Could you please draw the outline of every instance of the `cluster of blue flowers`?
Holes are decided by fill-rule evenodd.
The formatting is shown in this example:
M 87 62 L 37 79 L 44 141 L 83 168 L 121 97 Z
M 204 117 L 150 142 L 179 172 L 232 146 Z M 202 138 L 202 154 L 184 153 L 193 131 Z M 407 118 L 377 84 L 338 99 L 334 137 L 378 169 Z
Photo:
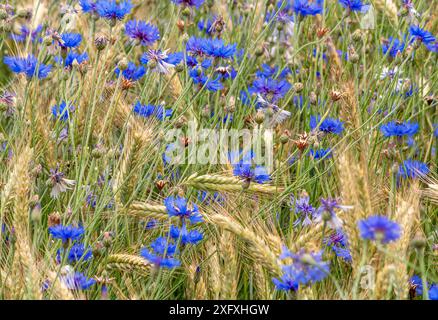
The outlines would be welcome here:
M 292 264 L 283 265 L 282 269 L 283 273 L 281 279 L 273 278 L 273 282 L 278 290 L 291 291 L 297 291 L 300 285 L 307 286 L 320 281 L 327 277 L 330 271 L 329 263 L 322 259 L 323 251 L 306 253 L 305 251 L 301 251 L 296 254 L 292 253 L 285 246 L 280 257 L 281 260 L 288 259 L 292 259 Z
M 411 277 L 410 282 L 411 289 L 415 292 L 415 296 L 423 296 L 424 292 L 423 282 L 420 276 L 416 275 L 415 275 Z M 428 290 L 428 295 L 430 300 L 438 300 L 438 283 L 430 284 L 426 281 L 427 289 L 425 290 Z
M 144 118 L 147 118 L 154 117 L 160 121 L 162 121 L 166 119 L 167 118 L 172 116 L 172 109 L 168 109 L 161 105 L 157 106 L 153 105 L 142 105 L 138 100 L 135 105 L 133 107 L 133 112 L 138 115 Z
M 182 247 L 191 244 L 197 244 L 203 239 L 203 235 L 201 231 L 192 227 L 195 225 L 203 221 L 203 219 L 196 204 L 189 204 L 185 198 L 181 197 L 176 197 L 170 196 L 165 199 L 164 202 L 169 217 L 178 217 L 180 222 L 179 226 L 171 224 L 170 229 L 166 237 L 158 237 L 155 241 L 150 244 L 150 249 L 146 248 L 147 247 L 141 249 L 140 255 L 158 268 L 171 268 L 178 267 L 181 263 L 177 256 L 179 252 L 178 246 Z
M 58 263 L 63 263 L 64 261 L 73 264 L 89 261 L 92 257 L 91 247 L 85 245 L 79 241 L 83 236 L 85 231 L 82 226 L 77 227 L 70 225 L 65 225 L 59 224 L 48 228 L 50 234 L 54 239 L 58 239 L 62 241 L 63 247 L 58 249 L 56 259 Z M 83 273 L 71 271 L 61 277 L 61 279 L 70 290 L 86 290 L 96 283 L 96 280 L 87 278 Z

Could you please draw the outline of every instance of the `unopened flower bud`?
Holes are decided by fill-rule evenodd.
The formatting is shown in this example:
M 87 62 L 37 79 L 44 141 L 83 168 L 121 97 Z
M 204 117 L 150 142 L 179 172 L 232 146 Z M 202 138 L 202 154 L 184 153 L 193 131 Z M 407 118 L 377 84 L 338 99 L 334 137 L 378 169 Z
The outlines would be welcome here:
M 3 20 L 8 18 L 8 14 L 6 10 L 2 9 L 0 9 L 0 20 Z
M 118 64 L 118 68 L 122 71 L 126 70 L 128 67 L 128 63 L 129 63 L 127 59 L 126 58 L 122 58 L 119 62 Z
M 263 123 L 265 119 L 265 115 L 263 111 L 262 110 L 258 110 L 260 111 L 257 111 L 255 118 L 255 122 L 258 124 L 262 124 Z
M 358 29 L 354 31 L 352 35 L 352 40 L 355 42 L 360 42 L 362 40 L 363 36 L 362 30 Z
M 49 227 L 59 225 L 61 222 L 61 217 L 59 213 L 60 212 L 52 212 L 48 217 L 48 225 Z
M 101 51 L 105 49 L 107 45 L 109 40 L 108 39 L 105 35 L 100 34 L 95 37 L 94 43 L 98 51 Z
M 191 12 L 189 8 L 187 6 L 186 9 L 185 7 L 181 13 L 183 16 L 188 17 L 191 15 Z
M 293 87 L 295 92 L 298 93 L 300 93 L 304 88 L 304 87 L 303 83 L 299 82 L 295 83 Z

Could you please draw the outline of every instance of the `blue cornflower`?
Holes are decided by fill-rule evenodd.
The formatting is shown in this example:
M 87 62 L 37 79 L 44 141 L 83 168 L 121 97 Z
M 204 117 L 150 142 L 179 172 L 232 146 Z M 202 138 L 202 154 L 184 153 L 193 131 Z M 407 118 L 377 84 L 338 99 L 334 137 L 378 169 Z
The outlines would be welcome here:
M 82 38 L 81 34 L 77 33 L 65 33 L 61 35 L 61 40 L 59 43 L 61 47 L 62 48 L 75 48 L 81 44 Z
M 195 56 L 199 56 L 201 57 L 205 55 L 206 53 L 204 50 L 205 45 L 204 44 L 205 40 L 204 38 L 190 37 L 187 42 L 186 45 L 186 49 L 187 53 L 189 53 Z
M 200 20 L 197 25 L 199 30 L 202 31 L 204 31 L 207 35 L 211 36 L 214 33 L 213 24 L 215 20 L 215 18 L 212 19 Z
M 262 64 L 261 69 L 257 70 L 256 72 L 256 76 L 260 78 L 265 77 L 263 78 L 268 78 L 285 79 L 287 75 L 291 74 L 291 70 L 287 67 L 283 68 L 280 73 L 279 71 L 279 67 L 278 66 L 270 67 L 270 66 L 266 64 Z
M 203 4 L 205 0 L 172 0 L 175 4 L 180 5 L 186 6 L 195 7 L 198 9 Z
M 433 135 L 436 137 L 438 137 L 438 123 L 436 123 L 435 125 L 434 123 L 434 128 Z
M 128 65 L 127 69 L 123 70 L 122 74 L 125 79 L 133 81 L 137 81 L 138 80 L 144 76 L 146 72 L 146 70 L 144 66 L 139 66 L 137 67 L 134 62 L 129 62 Z M 116 68 L 115 71 L 116 75 L 119 76 L 120 72 L 119 68 Z
M 115 20 L 121 20 L 132 10 L 132 5 L 130 0 L 118 2 L 115 0 L 99 0 L 96 4 L 96 10 L 98 14 L 102 17 L 106 19 Z
M 325 243 L 331 248 L 336 255 L 337 256 L 343 259 L 347 262 L 351 262 L 352 260 L 351 254 L 348 245 L 348 243 L 346 235 L 340 230 L 338 230 L 332 234 L 326 239 L 325 238 Z
M 203 221 L 203 219 L 199 212 L 198 206 L 195 204 L 189 205 L 186 199 L 182 197 L 178 197 L 169 196 L 164 200 L 164 204 L 170 217 L 175 216 L 179 217 L 183 220 L 188 219 L 192 225 Z
M 428 44 L 435 42 L 436 39 L 429 31 L 425 30 L 418 26 L 412 25 L 409 29 L 410 34 L 413 38 L 414 40 L 418 41 L 427 45 Z
M 323 159 L 331 158 L 332 156 L 332 151 L 330 148 L 326 149 L 322 149 L 322 148 L 317 150 L 311 149 L 310 150 L 310 155 L 315 159 L 320 159 L 325 158 Z
M 150 118 L 148 117 L 155 116 L 158 120 L 162 121 L 167 117 L 171 117 L 172 115 L 172 109 L 166 109 L 162 107 L 164 106 L 147 105 L 143 105 L 138 101 L 137 101 L 133 108 L 133 112 L 145 118 Z
M 413 275 L 410 280 L 411 287 L 414 289 L 415 289 L 415 294 L 418 296 L 422 296 L 423 294 L 423 285 L 421 277 L 417 275 Z
M 398 177 L 401 178 L 410 178 L 414 179 L 415 178 L 424 176 L 428 174 L 429 170 L 428 166 L 424 163 L 419 161 L 408 159 L 403 162 L 399 167 L 398 172 Z
M 125 33 L 132 39 L 138 41 L 141 45 L 146 46 L 150 46 L 160 39 L 160 35 L 159 31 L 157 27 L 153 25 L 140 20 L 139 21 L 135 20 L 131 20 L 126 23 L 125 28 Z
M 277 290 L 288 291 L 297 291 L 299 286 L 299 284 L 296 280 L 296 273 L 294 269 L 290 266 L 283 266 L 282 269 L 283 273 L 280 279 L 274 278 L 272 280 Z
M 277 80 L 270 78 L 262 77 L 260 78 L 256 78 L 250 88 L 248 88 L 248 92 L 250 95 L 255 94 L 260 94 L 264 99 L 273 103 L 277 102 L 280 99 L 284 97 L 291 88 L 291 86 L 285 79 Z
M 95 280 L 91 278 L 87 278 L 83 273 L 78 272 L 74 272 L 60 277 L 63 282 L 64 282 L 68 289 L 73 290 L 84 290 L 88 289 L 97 282 Z
M 342 224 L 341 220 L 337 216 L 335 210 L 341 210 L 345 211 L 352 208 L 350 206 L 346 206 L 340 204 L 338 199 L 328 198 L 321 198 L 320 200 L 321 206 L 314 212 L 315 222 L 326 221 L 329 226 L 334 229 L 338 230 Z
M 271 180 L 271 178 L 266 169 L 266 168 L 260 165 L 253 166 L 253 165 L 246 163 L 241 162 L 239 163 L 234 165 L 233 168 L 233 174 L 249 182 L 251 181 L 255 181 L 257 183 L 262 184 Z
M 436 53 L 438 53 L 438 42 L 436 42 L 432 43 L 426 44 L 426 48 L 430 51 Z
M 297 254 L 291 253 L 288 249 L 284 247 L 280 259 L 285 259 L 289 258 L 293 259 L 293 264 L 286 266 L 288 270 L 289 275 L 293 276 L 294 279 L 297 283 L 305 285 L 314 283 L 323 280 L 329 273 L 329 263 L 322 260 L 323 251 L 315 252 L 310 252 L 308 253 L 301 249 Z
M 36 76 L 40 79 L 46 78 L 51 70 L 52 66 L 43 64 L 38 62 L 37 58 L 32 55 L 28 55 L 27 58 L 16 57 L 10 56 L 5 56 L 4 63 L 15 73 L 24 73 L 29 78 Z
M 388 123 L 381 126 L 380 129 L 384 136 L 387 137 L 395 136 L 398 137 L 408 136 L 409 137 L 414 135 L 418 132 L 419 128 L 419 127 L 418 123 L 404 122 L 393 121 Z
M 235 44 L 225 45 L 224 41 L 221 39 L 212 39 L 208 38 L 201 42 L 202 51 L 206 54 L 212 57 L 217 58 L 221 58 L 228 59 L 233 57 L 236 52 L 236 49 L 237 45 Z
M 41 32 L 43 26 L 39 25 L 33 30 L 30 30 L 27 26 L 23 25 L 20 28 L 20 33 L 18 34 L 14 34 L 16 33 L 11 34 L 11 37 L 14 41 L 19 42 L 24 42 L 30 35 L 31 41 L 34 41 L 37 37 L 40 32 Z
M 70 241 L 74 241 L 80 239 L 83 235 L 85 231 L 83 227 L 82 226 L 76 227 L 75 227 L 71 225 L 66 226 L 62 225 L 58 225 L 54 226 L 48 228 L 49 232 L 52 236 L 53 238 L 57 239 L 61 239 L 63 243 L 64 243 L 70 240 Z
M 205 86 L 206 89 L 213 92 L 218 91 L 223 89 L 223 86 L 220 80 L 221 78 L 219 76 L 213 79 L 210 78 L 203 73 L 200 69 L 195 68 L 191 70 L 190 70 L 189 74 L 195 84 L 198 84 L 201 88 Z
M 310 122 L 310 126 L 311 130 L 313 130 L 318 129 L 318 130 L 327 134 L 331 133 L 334 134 L 341 134 L 343 130 L 343 122 L 339 120 L 332 118 L 325 118 L 321 123 L 321 118 L 320 116 L 316 117 L 315 116 L 311 116 Z
M 190 244 L 196 244 L 202 240 L 203 238 L 203 234 L 199 231 L 195 229 L 195 230 L 188 231 L 185 223 L 184 222 L 181 228 L 177 227 L 178 226 L 171 225 L 169 233 L 170 237 L 178 241 L 183 245 Z
M 74 109 L 74 107 L 72 105 L 68 104 L 64 101 L 62 101 L 61 104 L 57 105 L 54 105 L 52 108 L 52 114 L 55 119 L 58 119 L 62 121 L 66 121 L 69 119 L 70 111 L 71 113 Z
M 403 52 L 405 48 L 405 42 L 396 38 L 390 37 L 387 39 L 389 40 L 385 40 L 382 45 L 382 51 L 385 56 L 389 51 L 389 56 L 395 58 L 398 54 Z
M 429 289 L 428 295 L 429 293 L 429 299 L 432 300 L 438 300 L 438 284 L 433 284 Z
M 310 15 L 315 16 L 313 15 L 321 14 L 323 10 L 323 0 L 316 0 L 310 3 L 309 4 L 309 0 L 295 0 L 293 4 L 293 9 L 295 13 L 304 16 Z
M 296 200 L 293 196 L 291 199 L 291 206 L 295 208 L 295 213 L 299 216 L 295 222 L 292 224 L 295 226 L 301 224 L 304 226 L 310 225 L 312 222 L 312 218 L 314 214 L 316 209 L 310 204 L 310 198 L 306 193 L 297 199 Z
M 83 12 L 88 13 L 97 13 L 97 1 L 83 0 L 79 0 L 79 3 L 81 7 Z
M 350 11 L 357 11 L 362 13 L 366 13 L 369 9 L 370 8 L 370 4 L 366 4 L 362 3 L 362 0 L 339 0 L 339 3 L 346 9 Z
M 64 66 L 65 67 L 67 68 L 72 66 L 73 62 L 75 61 L 79 64 L 84 63 L 82 62 L 88 61 L 88 54 L 85 52 L 81 54 L 74 51 L 69 51 L 65 59 Z
M 388 243 L 396 240 L 400 237 L 401 231 L 399 224 L 391 220 L 384 216 L 379 215 L 375 215 L 360 221 L 359 220 L 358 224 L 360 235 L 363 239 L 374 240 L 380 240 L 384 243 Z
M 150 67 L 152 71 L 162 73 L 169 73 L 170 69 L 176 66 L 182 61 L 184 57 L 182 52 L 167 54 L 168 50 L 163 51 L 161 50 L 149 50 L 143 54 L 140 58 L 140 62 Z M 150 64 L 148 65 L 149 61 L 153 63 L 152 68 Z
M 91 259 L 92 258 L 92 254 L 91 247 L 85 247 L 84 244 L 80 243 L 75 243 L 70 249 L 68 253 L 68 257 L 67 258 L 69 263 L 72 263 L 80 261 L 87 261 Z M 64 250 L 63 248 L 58 250 L 57 255 L 57 261 L 60 262 L 62 261 L 62 257 Z
M 176 267 L 180 265 L 180 261 L 172 256 L 177 252 L 176 245 L 170 242 L 164 237 L 158 237 L 150 246 L 152 251 L 146 248 L 142 248 L 140 252 L 141 256 L 152 263 L 157 267 L 172 268 Z

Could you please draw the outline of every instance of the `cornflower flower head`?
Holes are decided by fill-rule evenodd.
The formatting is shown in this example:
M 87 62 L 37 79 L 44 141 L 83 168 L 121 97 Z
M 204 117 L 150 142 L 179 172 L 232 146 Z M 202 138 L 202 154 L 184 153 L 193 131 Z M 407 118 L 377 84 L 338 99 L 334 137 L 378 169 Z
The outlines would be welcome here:
M 267 64 L 262 64 L 261 69 L 256 70 L 256 76 L 260 78 L 265 77 L 263 78 L 268 78 L 285 79 L 288 75 L 292 73 L 290 69 L 287 67 L 283 68 L 279 73 L 279 69 L 280 70 L 278 66 L 274 66 L 272 67 Z
M 230 59 L 235 55 L 237 46 L 238 45 L 234 44 L 226 45 L 222 39 L 214 39 L 208 38 L 203 41 L 202 40 L 201 45 L 202 51 L 207 55 L 214 58 Z
M 213 27 L 213 24 L 215 20 L 215 18 L 210 18 L 212 19 L 202 19 L 198 22 L 197 26 L 200 31 L 204 31 L 208 36 L 212 36 L 213 35 L 215 31 Z
M 140 79 L 145 75 L 146 71 L 145 67 L 143 66 L 139 66 L 137 67 L 134 62 L 129 62 L 127 68 L 128 69 L 123 70 L 121 73 L 125 79 L 133 81 L 136 81 Z M 115 70 L 116 75 L 120 77 L 120 69 L 117 67 Z
M 274 103 L 281 99 L 288 93 L 292 86 L 287 80 L 283 79 L 277 80 L 270 77 L 260 77 L 255 79 L 252 85 L 248 90 L 249 95 L 255 94 L 255 95 L 259 94 L 263 99 L 269 102 Z
M 429 299 L 432 300 L 438 300 L 438 284 L 433 284 L 429 289 L 428 295 L 429 293 Z
M 61 275 L 60 277 L 61 281 L 63 281 L 67 288 L 71 290 L 86 290 L 88 289 L 96 283 L 96 280 L 89 278 L 82 273 L 78 272 L 72 272 L 74 273 L 69 273 L 65 275 Z
M 162 106 L 163 105 L 158 106 L 152 105 L 143 105 L 138 101 L 137 101 L 133 108 L 133 112 L 138 115 L 145 118 L 149 118 L 149 117 L 153 116 L 159 120 L 162 121 L 166 118 L 171 117 L 172 115 L 172 109 L 167 109 Z
M 15 113 L 16 109 L 15 107 L 16 105 L 16 94 L 8 91 L 4 91 L 0 96 L 0 107 L 6 106 L 6 110 L 5 113 L 7 117 L 10 116 L 11 116 Z
M 313 15 L 321 14 L 323 10 L 323 0 L 317 0 L 310 2 L 308 1 L 310 0 L 296 0 L 294 1 L 293 2 L 293 9 L 295 13 L 304 17 L 310 15 L 315 16 Z
M 421 277 L 417 275 L 413 275 L 410 279 L 410 284 L 411 288 L 415 290 L 415 294 L 418 296 L 422 296 L 423 294 L 423 285 Z
M 97 1 L 83 0 L 79 0 L 79 3 L 83 12 L 86 13 L 90 13 L 94 14 L 97 13 Z
M 332 118 L 325 118 L 322 122 L 320 116 L 314 117 L 316 116 L 311 116 L 310 121 L 310 126 L 311 130 L 318 130 L 326 134 L 335 134 L 337 135 L 341 134 L 344 129 L 343 126 L 343 122 L 339 120 Z
M 205 44 L 206 40 L 207 39 L 194 37 L 193 36 L 188 39 L 188 40 L 186 44 L 186 52 L 194 56 L 202 57 L 206 55 L 205 48 L 208 46 Z
M 190 70 L 189 75 L 192 79 L 194 84 L 198 84 L 201 88 L 204 87 L 208 90 L 213 92 L 218 91 L 223 89 L 223 85 L 220 80 L 221 80 L 221 77 L 219 76 L 213 79 L 205 75 L 201 70 L 197 68 L 192 68 L 194 69 Z
M 92 254 L 91 247 L 85 247 L 84 244 L 80 243 L 74 243 L 70 249 L 68 250 L 68 254 L 67 259 L 69 263 L 74 263 L 80 261 L 87 261 L 91 259 L 92 258 Z M 57 262 L 61 264 L 62 258 L 63 253 L 64 255 L 64 248 L 62 248 L 57 251 Z
M 52 186 L 52 189 L 50 195 L 53 198 L 58 198 L 60 193 L 66 192 L 66 191 L 71 189 L 71 187 L 75 185 L 75 181 L 73 180 L 67 179 L 64 177 L 64 173 L 60 171 L 58 167 L 54 168 L 56 169 L 50 169 L 50 176 L 48 180 L 47 179 L 47 184 Z
M 69 225 L 65 226 L 65 225 L 60 224 L 58 225 L 52 226 L 48 228 L 50 234 L 51 234 L 54 239 L 58 239 L 62 240 L 63 244 L 69 241 L 75 241 L 80 239 L 83 235 L 85 231 L 83 227 L 82 226 L 76 227 Z
M 293 225 L 297 227 L 300 223 L 303 226 L 307 226 L 311 224 L 312 222 L 312 218 L 316 210 L 310 203 L 310 198 L 307 193 L 304 193 L 297 199 L 294 197 L 291 198 L 291 206 L 295 209 L 295 213 L 299 216 L 297 220 L 295 221 Z
M 417 41 L 426 45 L 432 43 L 436 41 L 436 38 L 428 31 L 418 26 L 414 25 L 411 25 L 409 29 L 410 35 L 413 39 Z
M 433 42 L 435 43 L 430 43 L 426 44 L 426 48 L 430 51 L 436 53 L 438 53 L 438 42 Z
M 186 199 L 182 197 L 176 196 L 178 197 L 169 196 L 164 200 L 164 204 L 167 210 L 167 212 L 171 217 L 174 216 L 179 217 L 182 221 L 189 220 L 191 224 L 195 224 L 203 221 L 203 219 L 199 212 L 198 205 L 194 204 L 189 205 Z
M 187 7 L 195 7 L 197 10 L 203 4 L 205 0 L 173 0 L 171 1 L 177 5 L 181 5 Z
M 184 58 L 182 53 L 180 52 L 168 54 L 168 50 L 163 51 L 161 50 L 153 50 L 151 49 L 141 55 L 140 62 L 143 64 L 148 66 L 151 70 L 151 71 L 166 74 L 170 72 L 170 70 L 180 63 Z
M 274 278 L 272 280 L 277 290 L 286 291 L 297 291 L 299 287 L 299 282 L 295 279 L 297 278 L 295 270 L 290 266 L 283 266 L 282 269 L 283 273 L 280 279 Z
M 340 5 L 349 11 L 350 12 L 355 12 L 365 13 L 369 10 L 370 6 L 370 4 L 365 4 L 361 1 L 363 0 L 339 0 Z
M 382 46 L 382 52 L 384 55 L 389 54 L 390 57 L 395 58 L 404 51 L 405 47 L 405 41 L 400 40 L 396 38 L 390 37 L 387 40 L 383 41 Z
M 399 138 L 405 136 L 411 137 L 417 133 L 419 129 L 419 127 L 418 123 L 404 122 L 394 121 L 392 121 L 388 123 L 381 126 L 380 129 L 384 136 L 388 138 L 394 136 Z
M 58 119 L 62 121 L 67 121 L 69 118 L 70 112 L 74 111 L 74 107 L 72 105 L 68 104 L 64 101 L 62 101 L 61 104 L 53 106 L 52 109 L 52 114 L 55 119 Z
M 82 38 L 81 34 L 77 33 L 65 33 L 61 35 L 61 41 L 60 39 L 59 44 L 63 49 L 70 48 L 75 48 L 79 46 L 82 40 Z
M 423 162 L 410 159 L 406 159 L 399 167 L 397 176 L 400 178 L 405 178 L 405 179 L 409 178 L 413 179 L 427 175 L 429 173 L 429 169 L 427 165 L 428 164 L 423 163 Z
M 20 29 L 18 34 L 13 33 L 10 35 L 11 39 L 12 39 L 17 42 L 22 42 L 26 41 L 26 39 L 30 37 L 31 41 L 35 41 L 39 34 L 42 30 L 42 26 L 38 25 L 34 30 L 29 29 L 26 25 L 21 25 Z
M 126 23 L 125 28 L 125 33 L 132 39 L 136 41 L 140 44 L 144 46 L 150 46 L 160 39 L 160 35 L 159 31 L 157 27 L 144 21 L 138 20 L 131 20 Z
M 385 244 L 390 242 L 395 241 L 400 237 L 401 233 L 401 229 L 398 223 L 391 220 L 384 216 L 378 215 L 374 215 L 366 219 L 360 220 L 358 224 L 360 235 L 363 239 L 372 240 L 376 240 L 380 241 Z
M 118 20 L 122 20 L 131 10 L 133 6 L 132 5 L 130 0 L 118 2 L 115 0 L 99 0 L 96 4 L 96 10 L 99 15 L 103 18 L 110 20 L 113 24 Z
M 332 151 L 330 148 L 326 149 L 320 148 L 322 149 L 313 150 L 315 149 L 310 149 L 309 153 L 312 158 L 313 156 L 313 159 L 325 159 L 330 158 L 334 155 L 332 155 Z
M 28 55 L 26 58 L 9 56 L 5 56 L 4 63 L 15 73 L 24 73 L 29 79 L 35 76 L 39 79 L 43 79 L 47 77 L 51 70 L 52 66 L 43 64 L 38 62 L 37 58 L 32 55 Z
M 179 241 L 182 245 L 191 244 L 196 244 L 202 240 L 203 238 L 203 234 L 199 231 L 195 229 L 193 230 L 188 231 L 185 223 L 183 223 L 181 229 L 177 226 L 173 225 L 170 226 L 169 236 L 177 242 Z
M 143 258 L 147 260 L 159 268 L 162 267 L 171 269 L 177 267 L 182 263 L 179 260 L 173 257 L 177 250 L 176 245 L 168 241 L 168 239 L 164 237 L 160 237 L 150 244 L 152 251 L 147 248 L 141 248 L 140 254 Z
M 245 154 L 244 154 L 242 158 L 236 163 L 236 159 L 235 155 L 230 155 L 231 161 L 233 165 L 233 174 L 238 177 L 244 180 L 244 182 L 249 183 L 253 181 L 257 183 L 262 184 L 271 180 L 271 178 L 269 174 L 264 166 L 260 165 L 253 164 L 254 153 L 251 151 Z
M 279 259 L 283 260 L 289 258 L 293 260 L 292 264 L 285 266 L 287 272 L 290 276 L 290 278 L 294 279 L 298 283 L 304 285 L 310 285 L 316 282 L 322 281 L 329 273 L 330 271 L 329 263 L 322 260 L 323 251 L 315 252 L 306 252 L 302 250 L 295 254 L 291 252 L 285 247 L 284 247 Z
M 328 237 L 329 238 L 324 239 L 324 241 L 333 251 L 336 255 L 337 256 L 341 258 L 345 261 L 347 262 L 351 262 L 352 260 L 351 254 L 349 249 L 347 237 L 343 231 L 341 230 L 337 230 Z
M 328 225 L 330 227 L 337 230 L 342 226 L 342 221 L 338 218 L 336 214 L 336 210 L 341 210 L 345 211 L 352 208 L 351 206 L 346 206 L 340 204 L 338 199 L 328 198 L 321 198 L 320 201 L 321 204 L 315 212 L 314 217 L 316 222 L 325 221 Z
M 82 64 L 86 62 L 89 58 L 87 53 L 86 52 L 82 53 L 83 54 L 73 51 L 69 51 L 65 59 L 64 63 L 64 67 L 66 68 L 70 68 L 74 65 L 73 64 L 75 60 L 78 64 Z

